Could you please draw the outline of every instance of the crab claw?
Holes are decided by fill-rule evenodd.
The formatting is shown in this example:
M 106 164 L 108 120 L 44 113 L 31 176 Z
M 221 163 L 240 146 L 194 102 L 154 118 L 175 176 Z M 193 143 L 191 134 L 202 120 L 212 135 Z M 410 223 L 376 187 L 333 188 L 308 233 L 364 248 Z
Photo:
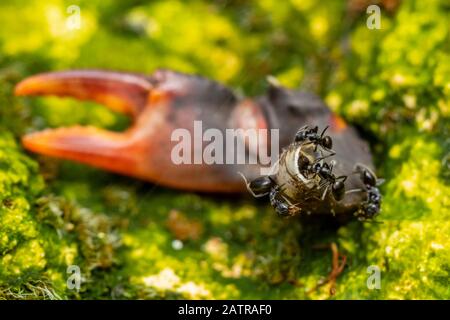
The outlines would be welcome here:
M 31 95 L 45 95 L 68 96 L 83 100 L 90 100 L 101 103 L 115 111 L 127 114 L 136 118 L 145 107 L 148 95 L 152 86 L 145 78 L 136 75 L 99 71 L 71 71 L 65 72 L 46 73 L 30 77 L 19 83 L 15 89 L 15 94 L 20 96 Z M 123 133 L 118 133 L 91 127 L 74 126 L 70 128 L 48 129 L 41 132 L 32 133 L 24 136 L 22 142 L 25 148 L 36 153 L 78 161 L 117 172 L 126 174 L 139 175 L 137 163 L 139 158 L 132 150 L 130 139 L 132 132 L 129 130 Z
M 178 143 L 171 138 L 175 129 L 184 128 L 194 137 L 194 121 L 202 120 L 203 129 L 216 128 L 224 130 L 230 122 L 237 100 L 231 91 L 217 83 L 197 77 L 160 69 L 150 76 L 136 74 L 86 70 L 58 72 L 41 74 L 27 78 L 16 86 L 15 94 L 20 96 L 35 95 L 48 95 L 67 96 L 82 100 L 90 100 L 103 104 L 115 111 L 127 114 L 133 119 L 132 127 L 123 132 L 112 132 L 98 128 L 77 126 L 68 128 L 49 129 L 24 136 L 22 140 L 24 147 L 30 151 L 46 155 L 80 162 L 118 173 L 180 189 L 211 192 L 239 192 L 245 188 L 236 171 L 245 171 L 249 174 L 245 169 L 222 165 L 176 164 L 171 157 L 174 146 Z M 192 147 L 190 151 L 194 154 L 194 149 L 203 147 L 201 141 L 201 145 Z
M 114 72 L 96 71 L 70 71 L 64 72 L 46 73 L 30 77 L 24 80 L 17 85 L 15 89 L 15 94 L 19 96 L 32 95 L 45 95 L 68 96 L 82 100 L 91 100 L 105 105 L 115 111 L 137 116 L 145 106 L 148 93 L 151 88 L 151 84 L 144 78 L 138 75 Z

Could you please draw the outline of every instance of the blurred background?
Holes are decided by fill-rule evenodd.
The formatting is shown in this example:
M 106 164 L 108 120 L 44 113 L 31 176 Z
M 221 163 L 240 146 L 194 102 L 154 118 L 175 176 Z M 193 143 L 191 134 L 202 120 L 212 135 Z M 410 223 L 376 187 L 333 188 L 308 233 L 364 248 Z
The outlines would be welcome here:
M 0 4 L 0 213 L 0 298 L 11 299 L 87 299 L 257 298 L 295 299 L 336 298 L 375 299 L 450 298 L 450 3 L 446 0 L 417 1 L 411 0 L 333 0 L 247 1 L 241 0 L 189 1 L 3 0 Z M 107 173 L 85 166 L 29 154 L 20 146 L 19 139 L 23 133 L 50 127 L 86 124 L 116 130 L 126 128 L 129 120 L 93 103 L 53 98 L 26 99 L 13 97 L 13 86 L 25 77 L 39 72 L 86 68 L 132 71 L 149 74 L 159 67 L 201 75 L 227 84 L 239 94 L 248 96 L 262 94 L 267 87 L 266 76 L 273 75 L 285 86 L 315 92 L 325 100 L 332 110 L 357 127 L 371 145 L 379 176 L 387 179 L 382 188 L 384 199 L 379 223 L 354 222 L 339 226 L 279 219 L 268 205 L 248 198 L 222 198 L 175 191 Z M 328 285 L 309 292 L 331 269 L 330 251 L 313 249 L 317 245 L 336 242 L 349 261 L 345 271 L 337 280 L 336 295 L 330 296 Z M 79 266 L 82 276 L 80 290 L 69 289 L 66 284 L 70 264 Z M 381 271 L 381 289 L 370 290 L 367 286 L 368 266 L 378 266 Z M 369 28 L 367 9 L 373 3 L 380 8 L 380 29 Z

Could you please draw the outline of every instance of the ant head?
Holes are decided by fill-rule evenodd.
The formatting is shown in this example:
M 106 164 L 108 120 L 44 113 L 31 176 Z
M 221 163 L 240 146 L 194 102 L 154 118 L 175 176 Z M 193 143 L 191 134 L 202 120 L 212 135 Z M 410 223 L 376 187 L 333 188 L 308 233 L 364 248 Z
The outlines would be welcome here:
M 331 149 L 333 145 L 332 142 L 332 140 L 330 136 L 326 136 L 322 139 L 322 143 L 321 143 L 323 147 L 327 149 Z
M 310 160 L 307 157 L 300 153 L 298 158 L 298 162 L 297 164 L 300 171 L 305 170 L 307 169 L 310 164 Z
M 319 162 L 315 162 L 317 163 L 314 163 L 313 167 L 314 171 L 318 172 L 318 171 L 322 169 L 322 164 Z M 323 166 L 324 164 L 324 166 L 328 164 L 324 163 Z
M 345 185 L 343 181 L 335 181 L 332 186 L 332 190 L 334 198 L 338 201 L 342 199 L 345 193 Z
M 376 184 L 376 178 L 369 170 L 365 169 L 366 170 L 363 170 L 361 174 L 361 178 L 364 184 L 366 185 L 375 186 Z

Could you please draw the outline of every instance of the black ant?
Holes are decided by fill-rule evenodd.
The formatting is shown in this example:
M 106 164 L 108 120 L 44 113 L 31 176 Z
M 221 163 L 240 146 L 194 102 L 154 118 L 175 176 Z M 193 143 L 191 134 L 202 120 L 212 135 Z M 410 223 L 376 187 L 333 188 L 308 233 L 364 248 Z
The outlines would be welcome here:
M 295 215 L 302 210 L 295 204 L 290 203 L 290 201 L 283 196 L 282 189 L 281 187 L 277 185 L 272 188 L 269 195 L 270 203 L 280 217 L 281 216 L 286 217 Z
M 302 142 L 308 140 L 315 145 L 314 151 L 317 151 L 317 147 L 320 146 L 327 151 L 329 151 L 333 155 L 336 153 L 332 149 L 332 139 L 329 135 L 324 136 L 325 133 L 329 126 L 326 126 L 319 136 L 318 131 L 318 126 L 311 128 L 307 127 L 309 126 L 304 126 L 297 131 L 294 141 L 297 142 Z
M 381 203 L 382 197 L 380 192 L 378 186 L 385 181 L 382 179 L 378 179 L 374 173 L 370 169 L 365 166 L 361 164 L 356 164 L 354 172 L 360 174 L 360 178 L 366 188 L 367 196 L 366 200 L 361 204 L 359 211 L 362 219 L 370 219 L 376 216 L 380 212 L 381 208 Z M 349 192 L 364 191 L 360 189 L 350 190 Z
M 341 176 L 337 177 L 332 173 L 333 167 L 333 163 L 331 164 L 325 163 L 327 162 L 321 163 L 320 161 L 327 157 L 317 158 L 312 164 L 307 157 L 300 155 L 298 159 L 298 163 L 299 171 L 308 178 L 312 179 L 318 176 L 324 181 L 319 185 L 319 189 L 325 187 L 325 190 L 321 199 L 322 201 L 331 185 L 332 196 L 338 201 L 342 200 L 345 194 L 345 183 L 347 176 Z M 313 177 L 310 177 L 312 173 Z
M 326 188 L 323 194 L 322 201 L 331 185 L 332 194 L 335 200 L 339 201 L 342 200 L 345 194 L 345 185 L 344 183 L 348 177 L 344 175 L 337 177 L 332 173 L 333 168 L 333 164 L 329 165 L 328 163 L 315 163 L 312 167 L 312 172 L 313 172 L 320 177 L 325 181 L 319 185 L 320 189 L 324 187 Z
M 271 176 L 262 176 L 255 179 L 249 182 L 247 180 L 245 176 L 240 172 L 237 173 L 241 175 L 245 182 L 248 190 L 255 198 L 258 198 L 263 197 L 270 194 L 273 187 L 276 186 L 276 182 L 274 180 Z
M 246 184 L 248 191 L 256 198 L 263 197 L 269 195 L 270 202 L 279 216 L 290 216 L 294 215 L 300 211 L 300 210 L 295 204 L 291 204 L 283 195 L 282 186 L 277 185 L 273 177 L 271 176 L 262 176 L 248 182 L 243 174 L 239 172 L 239 173 L 243 178 Z

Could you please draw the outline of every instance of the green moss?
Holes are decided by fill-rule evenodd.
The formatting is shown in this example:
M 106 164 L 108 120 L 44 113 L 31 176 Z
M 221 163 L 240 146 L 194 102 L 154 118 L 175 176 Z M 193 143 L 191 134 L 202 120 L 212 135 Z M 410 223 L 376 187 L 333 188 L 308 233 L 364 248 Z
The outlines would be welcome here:
M 41 280 L 40 272 L 47 267 L 46 253 L 44 246 L 49 245 L 51 239 L 45 230 L 42 230 L 40 225 L 33 215 L 34 209 L 32 199 L 43 189 L 43 182 L 38 173 L 37 164 L 20 153 L 11 135 L 4 132 L 1 136 L 1 148 L 0 157 L 1 161 L 0 186 L 2 198 L 2 204 L 0 210 L 0 215 L 2 223 L 0 229 L 0 240 L 1 263 L 0 276 L 2 284 L 2 291 L 6 296 L 19 293 L 30 280 Z M 13 282 L 13 288 L 8 286 Z M 6 294 L 6 290 L 11 293 Z
M 37 164 L 21 152 L 9 133 L 0 133 L 0 192 L 1 196 L 0 217 L 2 222 L 0 226 L 0 298 L 46 298 L 55 299 L 75 295 L 66 286 L 66 270 L 69 265 L 79 265 L 86 280 L 90 277 L 91 271 L 97 268 L 108 269 L 114 262 L 111 254 L 118 245 L 118 241 L 113 232 L 110 219 L 103 215 L 95 215 L 87 209 L 80 209 L 65 201 L 47 196 L 43 198 L 44 182 L 38 172 Z
M 248 298 L 289 299 L 330 298 L 327 285 L 312 293 L 307 292 L 331 271 L 331 253 L 316 248 L 334 241 L 348 258 L 347 268 L 337 281 L 336 299 L 449 298 L 450 194 L 449 185 L 450 45 L 449 8 L 445 1 L 405 1 L 395 14 L 382 13 L 382 30 L 367 30 L 365 12 L 348 19 L 345 1 L 330 1 L 325 7 L 321 1 L 230 1 L 225 5 L 203 1 L 155 1 L 147 5 L 135 2 L 79 1 L 83 24 L 80 30 L 67 33 L 64 27 L 67 6 L 73 2 L 54 0 L 43 5 L 38 1 L 3 1 L 0 7 L 0 20 L 5 22 L 0 37 L 0 298 L 134 298 L 157 299 L 186 298 Z M 332 221 L 296 221 L 279 219 L 265 202 L 258 203 L 247 198 L 225 198 L 177 192 L 72 163 L 27 155 L 15 142 L 24 131 L 81 123 L 117 130 L 127 127 L 128 121 L 100 106 L 68 99 L 42 98 L 27 100 L 12 98 L 12 88 L 17 81 L 36 72 L 67 68 L 105 68 L 150 73 L 159 66 L 201 74 L 229 84 L 247 95 L 261 93 L 265 86 L 265 75 L 272 74 L 289 87 L 302 87 L 319 93 L 338 114 L 363 128 L 364 135 L 371 143 L 379 175 L 386 179 L 382 189 L 384 199 L 379 223 L 352 222 L 341 226 Z M 67 265 L 78 264 L 84 274 L 80 293 L 66 289 Z M 368 266 L 378 266 L 381 272 L 381 290 L 368 290 Z M 189 237 L 180 235 L 180 226 L 196 225 Z

